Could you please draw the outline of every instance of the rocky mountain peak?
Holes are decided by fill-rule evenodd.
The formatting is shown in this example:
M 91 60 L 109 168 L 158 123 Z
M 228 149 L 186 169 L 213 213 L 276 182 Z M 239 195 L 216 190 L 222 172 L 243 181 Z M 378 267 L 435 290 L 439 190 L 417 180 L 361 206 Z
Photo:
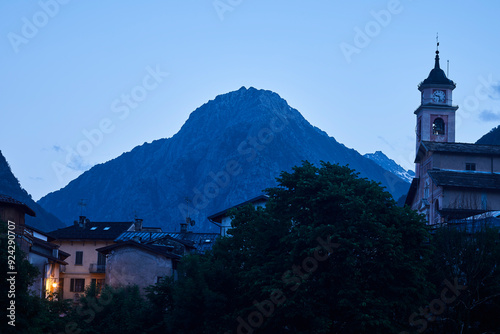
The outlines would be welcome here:
M 407 191 L 408 184 L 355 151 L 347 148 L 325 133 L 309 124 L 298 111 L 289 106 L 278 94 L 267 90 L 242 87 L 235 91 L 218 96 L 193 111 L 178 133 L 168 139 L 161 139 L 139 146 L 104 164 L 96 166 L 73 181 L 66 187 L 41 199 L 39 203 L 56 213 L 63 221 L 68 223 L 74 220 L 78 211 L 77 203 L 80 198 L 87 198 L 87 216 L 93 220 L 131 220 L 136 215 L 144 220 L 146 225 L 163 227 L 164 231 L 176 231 L 188 215 L 196 221 L 195 230 L 213 231 L 217 228 L 205 218 L 210 215 L 259 195 L 265 189 L 276 185 L 276 178 L 283 170 L 287 171 L 304 160 L 319 164 L 321 160 L 346 164 L 360 172 L 362 176 L 382 182 L 397 198 Z

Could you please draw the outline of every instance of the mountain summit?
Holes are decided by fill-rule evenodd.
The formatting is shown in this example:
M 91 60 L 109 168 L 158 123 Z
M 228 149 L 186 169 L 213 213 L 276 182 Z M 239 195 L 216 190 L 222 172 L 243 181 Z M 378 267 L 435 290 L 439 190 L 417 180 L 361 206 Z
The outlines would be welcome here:
M 381 182 L 397 199 L 408 190 L 408 184 L 352 149 L 348 149 L 324 132 L 308 123 L 298 111 L 290 107 L 284 99 L 274 92 L 243 87 L 236 91 L 218 96 L 195 110 L 176 135 L 168 139 L 161 139 L 139 146 L 111 161 L 95 166 L 62 189 L 45 196 L 38 202 L 68 224 L 75 219 L 79 212 L 77 204 L 82 197 L 87 200 L 86 210 L 90 219 L 107 221 L 130 220 L 136 216 L 143 219 L 146 225 L 160 226 L 165 230 L 179 230 L 179 224 L 188 216 L 197 222 L 193 229 L 207 231 L 216 227 L 207 221 L 207 216 L 262 194 L 262 190 L 276 185 L 276 178 L 281 171 L 290 169 L 304 160 L 317 164 L 322 160 L 349 166 L 365 177 Z
M 383 168 L 398 176 L 405 181 L 411 183 L 414 177 L 415 177 L 415 173 L 411 170 L 406 170 L 395 162 L 395 161 L 389 158 L 383 153 L 381 151 L 377 151 L 374 153 L 368 153 L 363 156 L 368 158 L 376 163 Z

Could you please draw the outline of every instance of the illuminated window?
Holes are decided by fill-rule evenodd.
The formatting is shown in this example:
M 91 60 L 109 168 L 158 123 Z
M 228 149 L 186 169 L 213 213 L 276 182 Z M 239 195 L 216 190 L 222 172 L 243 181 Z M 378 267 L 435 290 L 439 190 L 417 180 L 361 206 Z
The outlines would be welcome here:
M 85 288 L 85 279 L 71 279 L 70 282 L 70 291 L 73 292 L 84 292 Z
M 445 123 L 443 119 L 441 118 L 436 118 L 433 123 L 432 128 L 434 136 L 435 135 L 444 135 L 445 133 Z

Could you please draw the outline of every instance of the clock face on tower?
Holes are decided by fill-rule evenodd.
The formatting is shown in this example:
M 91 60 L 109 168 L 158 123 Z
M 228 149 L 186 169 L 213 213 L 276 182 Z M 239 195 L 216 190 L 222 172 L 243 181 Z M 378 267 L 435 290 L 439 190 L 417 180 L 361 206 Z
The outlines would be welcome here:
M 441 103 L 445 102 L 446 95 L 445 91 L 441 90 L 435 90 L 432 94 L 432 99 L 434 102 Z

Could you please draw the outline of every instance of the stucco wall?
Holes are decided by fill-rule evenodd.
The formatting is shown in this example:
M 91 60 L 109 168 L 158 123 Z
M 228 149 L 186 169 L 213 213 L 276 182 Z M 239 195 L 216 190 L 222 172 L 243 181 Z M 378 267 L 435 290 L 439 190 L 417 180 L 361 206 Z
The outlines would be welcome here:
M 137 284 L 140 288 L 144 288 L 157 282 L 157 277 L 162 277 L 171 276 L 173 272 L 172 267 L 172 260 L 163 256 L 132 247 L 124 247 L 115 250 L 107 256 L 106 275 L 106 284 L 116 287 Z
M 495 157 L 479 156 L 471 155 L 443 154 L 441 153 L 439 154 L 435 153 L 433 161 L 435 168 L 457 170 L 465 171 L 466 167 L 466 163 L 476 163 L 476 171 L 491 172 L 500 172 L 500 157 Z
M 70 254 L 70 256 L 65 260 L 68 264 L 65 268 L 65 273 L 60 275 L 63 280 L 64 278 L 63 287 L 63 299 L 73 299 L 75 294 L 76 293 L 70 291 L 70 283 L 72 278 L 85 279 L 85 286 L 91 285 L 91 279 L 105 279 L 105 273 L 90 273 L 89 269 L 91 263 L 97 263 L 98 251 L 97 253 L 96 249 L 115 243 L 111 241 L 64 241 L 59 240 L 54 242 L 60 246 L 60 250 Z M 76 251 L 83 251 L 82 265 L 75 265 L 76 255 Z

